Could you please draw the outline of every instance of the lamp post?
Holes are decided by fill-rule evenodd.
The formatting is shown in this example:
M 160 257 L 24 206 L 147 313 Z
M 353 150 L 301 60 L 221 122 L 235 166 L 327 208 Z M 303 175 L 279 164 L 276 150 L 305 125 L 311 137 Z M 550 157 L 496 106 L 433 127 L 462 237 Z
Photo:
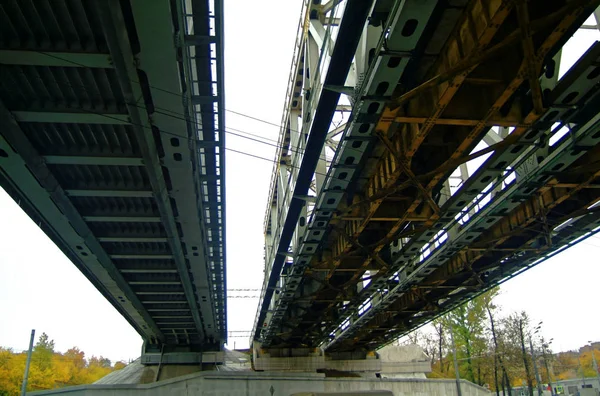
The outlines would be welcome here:
M 600 388 L 600 371 L 599 371 L 597 362 L 595 356 L 595 352 L 592 341 L 587 341 L 590 343 L 591 349 L 592 359 L 593 363 L 593 367 L 596 373 L 597 378 L 599 383 L 599 390 Z
M 542 346 L 542 352 L 545 366 L 548 378 L 548 382 L 552 396 L 554 393 L 553 387 L 552 385 L 551 372 L 549 368 L 548 361 L 546 354 L 546 348 L 549 347 L 553 340 L 551 338 L 547 344 L 544 341 L 543 335 L 541 338 Z
M 35 335 L 35 329 L 32 329 L 31 334 L 29 347 L 27 355 L 26 365 L 25 367 L 24 376 L 22 384 L 21 393 L 22 396 L 25 396 L 26 392 L 27 385 L 30 365 Z
M 538 395 L 541 396 L 543 395 L 543 392 L 539 373 L 537 367 L 536 358 L 532 340 L 534 335 L 538 333 L 541 328 L 541 324 L 544 323 L 540 321 L 538 325 L 533 329 L 535 330 L 532 336 L 531 332 L 530 335 L 530 341 L 529 339 L 532 357 L 532 361 L 536 380 L 537 384 Z
M 460 377 L 457 359 L 456 345 L 454 339 L 453 333 L 453 329 L 451 327 L 450 329 L 450 333 L 453 351 L 453 359 L 456 378 L 457 395 L 462 396 L 462 392 L 460 382 Z

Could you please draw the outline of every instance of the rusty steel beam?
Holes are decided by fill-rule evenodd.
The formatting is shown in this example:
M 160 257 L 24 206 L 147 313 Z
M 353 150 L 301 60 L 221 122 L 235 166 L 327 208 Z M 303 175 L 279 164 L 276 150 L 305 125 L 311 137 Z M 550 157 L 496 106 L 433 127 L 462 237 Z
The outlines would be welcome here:
M 531 197 L 492 227 L 481 239 L 493 240 L 486 249 L 475 251 L 467 247 L 462 250 L 424 280 L 424 284 L 432 284 L 431 290 L 452 290 L 460 287 L 455 285 L 444 285 L 444 283 L 452 282 L 454 278 L 469 272 L 476 275 L 487 268 L 474 268 L 476 263 L 488 253 L 497 252 L 506 253 L 496 257 L 492 264 L 488 264 L 487 267 L 501 265 L 501 261 L 513 253 L 530 250 L 540 254 L 554 247 L 550 244 L 534 249 L 522 248 L 538 240 L 539 236 L 535 232 L 533 237 L 527 240 L 520 246 L 500 249 L 496 248 L 515 235 L 514 230 L 518 231 L 522 234 L 531 229 L 532 224 L 539 223 L 541 215 L 550 212 L 561 204 L 570 199 L 577 201 L 583 209 L 573 211 L 569 214 L 561 213 L 553 223 L 560 224 L 566 218 L 576 217 L 583 211 L 591 212 L 585 208 L 598 201 L 596 197 L 590 201 L 576 195 L 600 177 L 600 166 L 593 174 L 574 188 L 557 187 L 558 182 L 542 187 L 537 194 Z M 386 311 L 376 315 L 370 322 L 380 323 L 385 316 L 384 324 L 401 332 L 402 328 L 386 321 L 395 319 L 388 314 L 401 315 L 412 312 L 417 313 L 423 310 L 411 310 L 415 304 L 423 300 L 421 295 L 415 294 L 413 289 L 409 289 L 388 307 Z M 373 323 L 365 325 L 358 335 L 348 341 L 353 347 L 360 346 L 362 338 L 370 337 Z M 435 297 L 438 299 L 447 297 L 449 292 Z M 477 287 L 472 285 L 466 285 L 470 288 Z M 484 285 L 480 284 L 482 290 Z
M 438 104 L 433 114 L 429 116 L 424 130 L 417 134 L 417 140 L 409 151 L 402 150 L 401 140 L 397 139 L 383 155 L 377 170 L 367 183 L 365 195 L 369 197 L 381 190 L 395 186 L 401 175 L 406 174 L 411 178 L 409 185 L 416 186 L 421 193 L 421 198 L 434 203 L 432 213 L 427 213 L 426 225 L 431 225 L 435 221 L 431 217 L 437 208 L 437 204 L 431 199 L 430 194 L 420 183 L 410 169 L 410 161 L 417 148 L 434 125 L 431 121 L 440 117 L 447 104 L 452 98 L 468 74 L 468 72 L 456 77 L 452 84 L 445 84 L 439 89 L 436 100 Z M 492 2 L 485 4 L 481 1 L 472 2 L 471 7 L 481 6 L 486 9 L 482 12 L 489 16 L 484 19 L 483 23 L 474 24 L 471 14 L 474 10 L 468 10 L 460 23 L 465 26 L 464 31 L 468 32 L 467 36 L 456 33 L 449 41 L 438 65 L 438 70 L 448 70 L 465 59 L 478 56 L 482 49 L 488 45 L 501 25 L 512 9 L 512 2 Z M 364 219 L 343 222 L 345 234 L 357 240 L 371 222 L 384 199 L 377 199 L 369 203 L 365 214 L 361 214 Z M 338 258 L 355 246 L 344 235 L 338 233 L 337 240 L 333 241 L 330 254 L 324 254 L 324 260 L 333 262 L 333 268 L 327 276 L 327 280 L 331 278 L 342 263 Z M 415 217 L 414 211 L 422 200 L 417 198 L 400 219 L 393 230 L 393 234 L 397 232 L 399 225 L 404 224 L 408 218 Z M 368 257 L 366 261 L 347 284 L 351 284 L 359 279 L 372 258 Z M 378 125 L 377 130 L 388 131 L 392 124 L 383 120 Z M 384 248 L 386 244 L 379 244 L 372 249 L 375 255 Z M 414 124 L 406 126 L 413 130 L 417 129 Z M 383 139 L 387 138 L 389 134 L 383 133 Z M 331 310 L 332 304 L 326 310 Z M 462 29 L 456 28 L 458 33 Z
M 452 84 L 442 84 L 441 93 L 437 93 L 438 100 L 433 115 L 411 120 L 411 125 L 404 125 L 401 133 L 394 134 L 388 133 L 391 139 L 396 139 L 392 144 L 384 143 L 388 150 L 384 153 L 377 169 L 369 181 L 364 194 L 367 198 L 377 197 L 368 202 L 366 214 L 359 216 L 349 216 L 352 220 L 346 222 L 346 233 L 356 239 L 375 218 L 375 212 L 388 196 L 375 197 L 377 193 L 386 189 L 398 189 L 394 185 L 402 175 L 408 176 L 406 170 L 400 163 L 402 156 L 410 160 L 419 149 L 434 125 L 454 125 L 440 117 L 466 78 L 468 73 L 453 77 Z M 515 76 L 495 100 L 482 119 L 466 124 L 473 127 L 466 137 L 445 163 L 454 163 L 464 157 L 466 153 L 487 126 L 499 124 L 497 112 L 527 78 L 527 61 L 523 61 Z M 545 25 L 550 21 L 556 21 L 560 15 L 563 19 L 535 53 L 535 62 L 540 63 L 548 52 L 562 36 L 567 29 L 578 17 L 588 2 L 574 2 L 579 5 L 570 5 L 544 19 Z M 414 212 L 428 195 L 422 192 L 416 197 L 406 212 L 392 228 L 379 246 L 372 247 L 374 252 L 378 252 L 392 239 L 398 236 L 398 231 L 410 218 L 416 216 Z M 502 150 L 518 140 L 540 116 L 537 110 L 528 115 L 521 122 L 511 123 L 517 128 L 506 141 L 488 151 Z M 328 260 L 335 264 L 327 278 L 331 278 L 343 260 L 336 259 L 353 247 L 341 233 L 336 240 L 332 241 L 331 253 L 327 253 Z M 430 177 L 425 189 L 429 192 L 447 175 L 447 171 L 438 171 Z M 383 117 L 380 126 L 388 126 L 383 130 L 390 130 L 394 121 L 398 118 L 411 116 L 393 114 L 391 117 Z M 504 20 L 510 11 L 510 6 L 506 5 L 507 10 L 502 9 L 498 18 Z M 350 281 L 345 284 L 350 285 L 362 276 L 362 271 L 357 271 Z M 409 187 L 419 175 L 414 175 L 414 179 L 403 183 L 404 190 Z M 322 312 L 327 313 L 334 307 L 332 303 Z M 485 36 L 488 44 L 493 37 L 492 32 L 490 37 Z M 412 133 L 411 138 L 407 139 L 405 131 Z M 510 36 L 513 45 L 519 42 Z M 408 142 L 408 149 L 401 150 Z M 372 257 L 367 257 L 366 262 L 370 261 Z M 425 227 L 434 223 L 425 223 Z M 466 17 L 465 24 L 470 23 Z M 437 123 L 440 119 L 445 121 Z

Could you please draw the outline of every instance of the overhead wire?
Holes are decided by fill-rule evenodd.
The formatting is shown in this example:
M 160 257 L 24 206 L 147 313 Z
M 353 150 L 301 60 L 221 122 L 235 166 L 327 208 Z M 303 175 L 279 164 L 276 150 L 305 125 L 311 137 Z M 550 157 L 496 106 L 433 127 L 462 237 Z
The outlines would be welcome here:
M 186 119 L 183 113 L 175 112 L 159 106 L 154 105 L 154 108 L 164 110 L 156 113 L 180 119 L 186 122 L 190 122 L 197 127 L 200 126 L 196 120 Z M 277 124 L 260 118 L 236 111 L 225 108 L 225 111 L 273 126 L 280 128 L 284 128 L 283 124 Z M 33 51 L 80 67 L 87 67 L 84 64 L 43 51 Z M 272 141 L 278 143 L 274 147 L 282 149 L 287 148 L 279 144 L 279 141 L 266 138 L 261 136 L 257 136 L 245 131 L 237 130 L 233 128 L 228 128 L 249 135 Z M 183 93 L 178 93 L 148 84 L 148 86 L 163 92 L 182 98 Z M 290 150 L 303 155 L 303 151 L 290 145 Z M 285 127 L 293 132 L 300 133 L 301 131 L 289 127 Z M 138 81 L 128 79 L 135 84 L 142 84 Z M 84 90 L 88 91 L 85 86 L 81 85 Z M 142 106 L 135 105 L 136 107 L 145 108 Z M 275 164 L 276 160 L 269 160 Z M 73 88 L 72 84 L 66 83 L 68 85 Z M 233 134 L 226 130 L 223 132 Z M 253 158 L 258 156 L 252 155 Z M 248 137 L 240 136 L 246 138 Z
M 228 134 L 253 141 L 257 143 L 268 145 L 276 148 L 277 149 L 284 149 L 286 148 L 277 141 L 265 137 L 252 134 L 248 132 L 231 128 L 227 128 L 224 132 Z M 224 147 L 225 150 L 257 159 L 258 159 L 274 164 L 278 163 L 276 159 L 274 160 L 258 155 L 238 150 L 228 147 Z M 229 109 L 223 109 L 225 111 L 250 119 L 280 128 L 284 128 L 283 125 L 267 121 L 262 119 Z M 192 120 L 162 111 L 156 111 L 157 113 L 176 118 L 186 122 L 191 122 L 198 127 L 198 123 L 196 120 Z M 45 52 L 39 51 L 41 53 L 48 56 L 60 59 L 80 66 L 84 66 L 76 62 L 59 57 Z M 172 92 L 155 86 L 150 85 L 150 87 L 176 96 L 181 97 L 181 93 Z M 289 150 L 301 154 L 305 152 L 290 145 Z M 182 136 L 161 129 L 161 132 L 182 138 Z M 230 296 L 230 298 L 259 298 L 252 296 Z M 440 194 L 450 197 L 453 195 L 440 191 Z M 320 174 L 324 176 L 329 176 L 315 171 L 314 174 Z M 101 115 L 110 118 L 105 113 Z M 138 85 L 139 82 L 131 80 Z M 591 246 L 600 247 L 596 245 L 590 244 Z M 155 109 L 161 109 L 160 107 L 155 107 Z M 146 128 L 145 124 L 140 126 Z M 292 164 L 288 166 L 295 168 Z M 233 130 L 240 133 L 231 132 Z M 193 140 L 189 136 L 188 140 Z M 268 141 L 276 142 L 274 143 L 269 143 Z M 538 222 L 542 220 L 534 220 Z M 244 136 L 243 134 L 248 135 L 250 136 Z M 163 108 L 161 110 L 168 110 Z M 586 242 L 585 240 L 580 242 Z M 299 131 L 293 130 L 295 132 Z
M 274 143 L 275 140 L 253 134 L 249 132 L 235 129 L 238 133 L 229 131 L 226 127 L 224 132 L 230 135 L 235 136 L 277 148 L 287 148 L 278 144 L 260 141 L 259 139 L 269 140 Z M 277 165 L 278 161 L 255 154 L 249 153 L 228 147 L 224 147 L 225 150 L 268 162 Z M 171 114 L 168 112 L 156 111 L 154 112 L 186 122 L 190 122 L 197 127 L 201 127 L 196 120 L 189 120 L 178 115 Z M 93 111 L 86 109 L 87 113 L 96 115 L 122 123 L 122 120 L 112 115 L 97 111 Z M 194 139 L 188 136 L 183 136 L 179 134 L 160 128 L 160 132 L 170 136 L 172 136 L 192 142 Z M 56 84 L 67 86 L 72 89 L 76 88 L 69 82 L 56 80 Z M 305 150 L 294 149 L 293 146 L 287 149 L 303 156 Z M 151 130 L 150 126 L 128 122 L 129 125 L 139 126 L 145 129 Z M 129 104 L 139 109 L 146 110 L 145 106 L 134 104 Z M 327 176 L 327 174 L 315 170 L 314 175 Z M 288 163 L 287 166 L 293 169 L 300 169 L 300 167 Z M 89 94 L 87 87 L 81 85 L 79 86 Z M 196 142 L 200 143 L 204 141 L 199 139 L 195 139 Z M 43 81 L 42 77 L 36 76 L 41 81 Z M 239 133 L 250 135 L 251 136 L 244 136 Z M 155 109 L 160 107 L 155 107 Z
M 224 109 L 224 110 L 233 114 L 239 115 L 253 120 L 281 128 L 285 126 L 256 117 L 240 112 L 228 109 Z M 31 51 L 36 52 L 55 59 L 75 65 L 79 67 L 88 68 L 88 66 L 84 64 L 47 52 L 43 51 Z M 165 93 L 167 93 L 181 98 L 183 94 L 179 93 L 155 86 L 151 84 L 148 84 L 149 87 Z M 141 84 L 140 82 L 129 78 L 129 81 L 135 84 Z M 299 132 L 298 130 L 293 129 L 289 128 L 290 131 Z M 166 109 L 162 110 L 170 111 Z
M 301 150 L 292 146 L 286 147 L 280 145 L 278 141 L 262 136 L 253 134 L 249 132 L 233 128 L 226 128 L 224 132 L 233 136 L 239 137 L 262 144 L 268 145 L 277 149 L 287 149 L 300 155 L 304 154 L 305 150 Z M 178 119 L 187 123 L 190 122 L 197 127 L 201 127 L 198 121 L 186 118 L 178 113 L 155 105 L 155 109 L 160 109 L 165 111 L 155 111 L 156 113 Z M 228 147 L 224 147 L 225 150 L 253 158 L 262 160 L 274 164 L 279 161 L 273 160 L 262 156 L 238 150 Z M 228 109 L 223 110 L 250 119 L 280 128 L 285 126 L 275 123 L 256 117 L 240 112 Z M 86 67 L 86 65 L 43 51 L 35 51 L 41 54 L 81 67 Z M 161 133 L 176 137 L 186 139 L 191 142 L 193 138 L 183 136 L 160 128 Z M 181 98 L 183 93 L 178 93 L 148 84 L 150 87 Z M 100 113 L 90 112 L 90 113 L 118 121 L 122 120 L 104 113 Z M 67 85 L 71 88 L 74 88 L 70 82 L 58 81 L 56 83 Z M 450 198 L 454 194 L 448 194 L 439 190 L 440 195 Z M 140 124 L 130 123 L 144 128 L 149 129 L 150 127 Z M 327 176 L 329 175 L 315 171 L 315 175 Z M 135 107 L 145 109 L 145 106 L 134 104 Z M 288 163 L 288 166 L 292 168 L 300 168 Z M 137 85 L 141 82 L 129 79 Z M 81 85 L 84 90 L 89 93 L 89 91 L 85 86 Z M 291 128 L 287 128 L 291 131 L 299 132 Z M 199 139 L 195 139 L 197 143 L 203 141 Z M 333 175 L 332 178 L 336 179 Z

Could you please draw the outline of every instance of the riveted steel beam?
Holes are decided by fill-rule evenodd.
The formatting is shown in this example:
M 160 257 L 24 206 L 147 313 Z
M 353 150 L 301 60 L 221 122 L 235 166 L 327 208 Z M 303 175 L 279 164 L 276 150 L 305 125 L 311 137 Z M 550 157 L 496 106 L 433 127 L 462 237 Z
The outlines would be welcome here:
M 361 1 L 349 0 L 346 5 L 342 22 L 338 34 L 338 39 L 335 44 L 325 79 L 324 85 L 343 85 L 351 65 L 353 56 L 359 41 L 361 31 L 354 27 L 364 25 L 371 5 L 371 1 Z M 327 135 L 327 127 L 330 123 L 336 108 L 340 94 L 329 90 L 323 90 L 318 102 L 306 145 L 306 149 L 302 161 L 292 196 L 306 196 Z M 269 278 L 255 326 L 255 338 L 259 337 L 262 326 L 260 325 L 265 319 L 275 286 L 286 258 L 280 255 L 275 257 L 275 261 L 269 275 Z M 302 200 L 292 199 L 283 226 L 277 251 L 287 251 L 291 241 L 295 227 L 304 204 Z
M 33 190 L 26 184 L 26 175 L 12 174 L 13 181 L 21 184 L 22 194 L 28 196 L 35 210 L 41 213 L 42 219 L 57 210 L 62 218 L 54 217 L 47 229 L 63 234 L 57 243 L 90 280 L 134 327 L 140 334 L 149 339 L 164 340 L 164 335 L 158 327 L 101 245 L 69 198 L 67 191 L 63 189 L 46 164 L 19 126 L 14 116 L 9 112 L 4 103 L 0 102 L 0 134 L 14 149 L 26 165 L 43 191 Z M 65 239 L 72 234 L 77 235 L 78 240 L 70 245 Z M 70 229 L 65 225 L 65 218 Z
M 141 158 L 123 157 L 105 157 L 83 156 L 67 156 L 47 155 L 42 157 L 47 164 L 66 165 L 94 165 L 105 166 L 109 165 L 118 166 L 143 166 L 144 162 Z
M 37 123 L 67 123 L 90 124 L 101 124 L 124 125 L 130 124 L 129 116 L 121 114 L 109 114 L 82 112 L 62 112 L 40 111 L 14 111 L 13 114 L 16 119 L 20 122 Z
M 86 222 L 122 222 L 129 223 L 127 222 L 136 223 L 141 222 L 160 223 L 162 219 L 158 216 L 126 216 L 124 215 L 112 216 L 92 215 L 84 216 L 83 217 Z
M 106 190 L 72 189 L 64 190 L 68 196 L 79 197 L 153 197 L 154 193 L 151 191 L 122 190 Z
M 113 67 L 109 54 L 84 53 L 68 52 L 38 51 L 4 50 L 0 50 L 0 58 L 3 64 L 39 66 L 56 67 L 71 67 L 94 68 L 103 68 L 108 69 Z
M 155 198 L 169 242 L 173 258 L 177 266 L 187 301 L 192 309 L 195 327 L 200 332 L 206 333 L 199 310 L 190 275 L 184 255 L 164 177 L 147 111 L 144 106 L 138 106 L 138 98 L 143 97 L 143 92 L 139 78 L 138 72 L 135 67 L 135 59 L 130 45 L 120 4 L 117 0 L 97 0 L 96 3 L 106 39 L 115 67 L 121 90 L 126 100 L 128 113 L 133 124 L 152 187 L 152 194 Z
M 416 123 L 412 123 L 404 127 L 404 131 L 394 136 L 394 150 L 389 150 L 384 155 L 378 166 L 380 170 L 376 170 L 370 182 L 367 186 L 365 196 L 374 196 L 378 189 L 385 191 L 385 183 L 398 183 L 397 178 L 403 174 L 403 171 L 397 162 L 398 155 L 393 152 L 397 150 L 410 158 L 421 148 L 427 134 L 432 128 L 432 126 L 426 127 L 423 135 L 423 125 L 413 125 Z M 458 145 L 457 149 L 446 162 L 455 161 L 461 156 L 464 156 L 480 136 L 484 129 L 490 125 L 497 125 L 493 123 L 497 120 L 497 112 L 514 92 L 515 88 L 519 86 L 526 78 L 523 65 L 517 71 L 517 77 L 507 85 L 505 90 L 501 91 L 499 95 L 491 105 L 491 109 L 474 126 L 472 122 L 465 125 L 457 125 L 464 127 L 473 127 L 469 132 L 465 134 L 466 139 L 463 144 Z M 561 21 L 543 44 L 537 49 L 536 56 L 537 60 L 543 59 L 547 53 L 560 38 L 560 34 L 567 30 L 580 15 L 584 7 L 588 6 L 588 4 L 581 4 L 562 9 L 559 13 L 551 15 L 552 18 L 545 18 L 544 22 L 544 26 L 548 26 L 549 20 L 556 21 Z M 534 114 L 528 116 L 522 121 L 517 123 L 518 127 L 514 132 L 519 132 L 515 136 L 502 143 L 502 147 L 498 146 L 488 152 L 501 151 L 507 148 L 517 140 L 517 136 L 522 136 L 528 130 L 528 126 L 532 125 L 540 116 Z M 452 100 L 454 95 L 449 95 L 437 93 L 431 96 L 441 98 L 447 102 L 438 102 L 434 109 L 438 112 L 424 120 L 420 119 L 418 124 L 427 125 L 427 120 L 438 121 L 434 118 L 443 114 L 441 110 L 445 109 Z M 430 191 L 448 174 L 446 170 L 433 175 L 428 175 L 426 178 L 425 190 Z M 408 222 L 406 220 L 398 222 L 381 242 L 382 246 L 388 245 L 392 238 L 398 234 L 400 227 Z M 375 216 L 375 212 L 384 201 L 387 195 L 383 195 L 379 198 L 368 202 L 369 206 L 376 205 L 376 209 L 366 212 L 372 216 Z M 386 125 L 391 127 L 391 122 L 396 116 L 393 112 L 389 112 L 387 117 L 384 116 L 380 122 L 383 131 L 387 130 Z M 361 235 L 363 231 L 358 228 L 362 224 L 366 225 L 364 219 L 368 217 L 362 215 L 363 219 L 348 222 L 348 227 L 354 227 L 354 229 L 360 231 L 355 235 Z M 414 211 L 422 204 L 422 198 L 418 197 L 410 206 L 407 211 L 408 216 L 414 216 Z M 450 79 L 454 82 L 451 84 L 442 84 L 436 89 L 443 90 L 454 89 L 448 85 L 451 85 L 457 81 Z M 479 58 L 476 63 L 470 64 L 468 68 L 463 68 L 461 72 L 465 73 L 465 71 L 477 65 L 483 61 Z M 518 37 L 511 38 L 511 45 L 519 44 Z M 451 77 L 461 79 L 465 77 L 461 83 L 466 82 L 466 76 L 459 76 Z M 357 281 L 361 275 L 356 273 L 353 280 Z M 332 243 L 334 249 L 344 245 Z M 444 62 L 440 62 L 440 67 L 447 67 Z M 397 117 L 410 117 L 410 115 L 401 115 Z M 409 147 L 405 151 L 399 149 L 404 147 Z M 468 17 L 464 22 L 469 24 Z M 328 309 L 332 309 L 334 305 L 330 305 Z M 415 174 L 417 178 L 423 175 Z M 433 125 L 439 125 L 435 121 Z M 393 172 L 392 169 L 396 169 L 396 173 Z M 533 24 L 537 26 L 542 24 Z M 508 15 L 505 13 L 504 18 Z

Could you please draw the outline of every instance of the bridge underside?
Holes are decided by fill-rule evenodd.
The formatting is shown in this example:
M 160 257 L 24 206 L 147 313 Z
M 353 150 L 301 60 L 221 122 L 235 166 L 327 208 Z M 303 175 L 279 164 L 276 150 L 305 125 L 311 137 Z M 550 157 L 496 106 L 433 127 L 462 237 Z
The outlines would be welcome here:
M 222 38 L 222 10 L 220 1 L 144 1 L 140 0 L 50 1 L 21 2 L 16 0 L 4 2 L 0 17 L 0 184 L 142 336 L 148 351 L 218 351 L 226 340 L 224 176 Z
M 327 163 L 325 180 L 307 201 L 306 226 L 295 228 L 301 239 L 292 242 L 281 272 L 268 274 L 277 281 L 272 298 L 267 293 L 257 321 L 256 338 L 269 347 L 323 346 L 327 351 L 374 350 L 482 292 L 599 231 L 600 165 L 599 70 L 600 46 L 595 43 L 566 75 L 558 79 L 561 46 L 596 9 L 599 1 L 516 1 L 475 0 L 451 5 L 441 2 L 428 10 L 425 29 L 409 28 L 421 35 L 416 46 L 409 53 L 395 50 L 406 37 L 406 29 L 396 36 L 391 28 L 383 51 L 374 46 L 371 66 L 351 93 L 352 114 L 335 146 L 335 155 Z M 367 95 L 369 81 L 401 64 L 392 95 Z M 381 8 L 376 1 L 377 18 L 390 21 L 410 9 Z M 469 176 L 467 165 L 479 165 Z M 276 206 L 281 187 L 272 204 Z

